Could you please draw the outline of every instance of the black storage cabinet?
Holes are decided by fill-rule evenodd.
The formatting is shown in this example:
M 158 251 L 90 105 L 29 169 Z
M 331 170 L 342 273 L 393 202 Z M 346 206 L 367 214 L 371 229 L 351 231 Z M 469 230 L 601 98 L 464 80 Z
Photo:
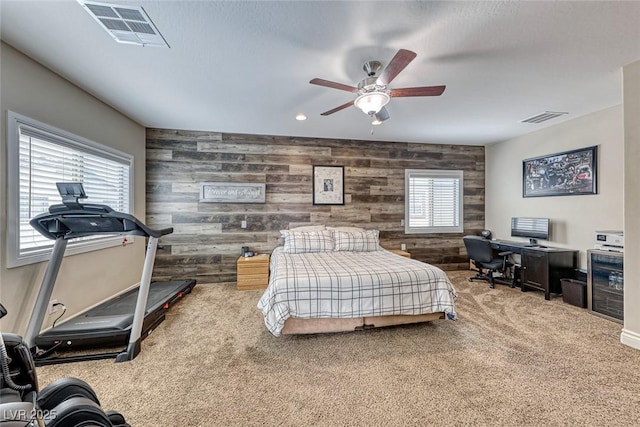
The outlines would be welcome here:
M 561 286 L 560 279 L 565 278 L 572 278 L 577 265 L 578 251 L 574 250 L 557 248 L 527 248 L 522 250 L 521 255 L 521 261 L 522 267 L 521 274 L 522 278 L 521 289 L 523 292 L 529 289 L 532 289 L 544 291 L 546 301 L 550 299 L 550 293 L 561 294 Z

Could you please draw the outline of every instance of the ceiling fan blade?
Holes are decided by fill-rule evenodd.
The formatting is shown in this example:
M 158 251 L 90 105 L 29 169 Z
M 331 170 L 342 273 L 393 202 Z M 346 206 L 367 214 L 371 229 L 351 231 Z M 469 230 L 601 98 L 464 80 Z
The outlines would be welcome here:
M 358 90 L 356 87 L 350 86 L 343 84 L 322 79 L 314 78 L 308 83 L 322 86 L 342 90 L 354 93 Z
M 354 101 L 350 101 L 342 105 L 331 110 L 325 112 L 320 115 L 326 116 L 334 113 L 354 105 Z
M 442 86 L 415 87 L 413 88 L 403 88 L 393 89 L 389 92 L 391 97 L 401 97 L 424 96 L 440 96 L 445 90 L 446 86 L 442 85 Z
M 377 80 L 378 84 L 385 86 L 389 84 L 417 55 L 416 53 L 405 49 L 400 49 L 392 59 Z

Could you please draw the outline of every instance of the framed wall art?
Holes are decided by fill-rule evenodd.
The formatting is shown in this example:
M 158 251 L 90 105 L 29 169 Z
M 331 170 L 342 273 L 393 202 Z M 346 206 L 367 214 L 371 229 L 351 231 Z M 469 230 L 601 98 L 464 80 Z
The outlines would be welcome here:
M 596 178 L 597 174 L 597 146 L 574 150 L 523 160 L 523 197 L 561 196 L 566 195 L 576 195 L 597 194 Z
M 266 198 L 265 191 L 266 184 L 262 183 L 237 183 L 215 182 L 200 182 L 200 202 L 209 203 L 265 203 Z
M 344 166 L 333 166 L 313 165 L 313 205 L 344 205 Z

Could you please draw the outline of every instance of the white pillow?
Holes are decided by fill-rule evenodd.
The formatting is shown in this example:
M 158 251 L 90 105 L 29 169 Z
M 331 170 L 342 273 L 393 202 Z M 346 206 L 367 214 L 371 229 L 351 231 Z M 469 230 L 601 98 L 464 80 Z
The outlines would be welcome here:
M 310 231 L 298 231 L 282 230 L 281 233 L 284 238 L 284 245 L 283 252 L 288 253 L 302 253 L 321 252 L 332 251 L 334 245 L 332 231 L 326 230 Z
M 347 231 L 333 230 L 334 251 L 347 251 L 362 252 L 375 251 L 379 250 L 379 230 Z

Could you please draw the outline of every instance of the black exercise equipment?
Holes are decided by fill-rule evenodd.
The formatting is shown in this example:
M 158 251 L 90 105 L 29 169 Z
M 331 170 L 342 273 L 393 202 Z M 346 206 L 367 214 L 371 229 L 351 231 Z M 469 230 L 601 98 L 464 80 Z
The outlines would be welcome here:
M 172 228 L 157 230 L 148 227 L 132 215 L 118 212 L 105 205 L 80 203 L 79 199 L 87 197 L 81 183 L 56 183 L 64 204 L 50 206 L 49 212 L 37 215 L 29 223 L 45 237 L 55 240 L 54 246 L 25 336 L 26 343 L 35 355 L 37 366 L 49 364 L 112 358 L 119 362 L 131 360 L 140 352 L 140 343 L 165 317 L 164 312 L 184 295 L 190 293 L 196 283 L 192 280 L 151 283 L 151 276 L 159 237 L 173 232 Z M 130 235 L 148 237 L 148 242 L 140 286 L 135 289 L 114 298 L 60 325 L 40 333 L 55 283 L 68 241 L 76 238 L 96 235 Z M 54 352 L 107 346 L 116 347 L 126 344 L 126 349 L 120 351 L 57 357 L 49 356 Z
M 27 345 L 16 334 L 0 334 L 0 425 L 8 427 L 69 427 L 87 426 L 110 427 L 131 427 L 120 413 L 115 411 L 103 411 L 95 392 L 87 383 L 79 379 L 69 377 L 60 379 L 39 390 L 34 361 Z M 0 304 L 0 318 L 6 314 L 4 307 Z

